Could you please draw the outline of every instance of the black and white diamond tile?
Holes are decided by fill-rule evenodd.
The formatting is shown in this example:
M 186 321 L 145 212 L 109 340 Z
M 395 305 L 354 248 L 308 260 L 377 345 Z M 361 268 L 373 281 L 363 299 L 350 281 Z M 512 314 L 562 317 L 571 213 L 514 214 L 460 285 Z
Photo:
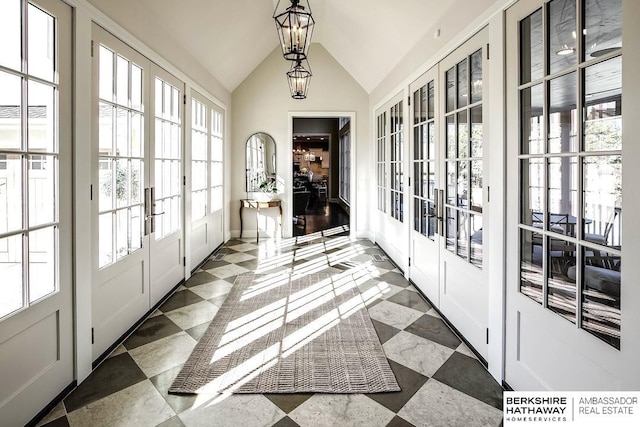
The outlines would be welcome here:
M 465 344 L 447 327 L 438 314 L 378 247 L 366 240 L 351 241 L 345 236 L 330 237 L 318 233 L 293 239 L 273 240 L 233 239 L 221 248 L 144 322 L 75 390 L 39 424 L 49 426 L 88 426 L 143 425 L 173 427 L 184 426 L 299 427 L 314 426 L 500 426 L 502 418 L 502 390 Z M 167 391 L 181 367 L 228 295 L 237 276 L 250 271 L 274 279 L 283 274 L 302 275 L 321 271 L 337 276 L 350 275 L 357 283 L 391 366 L 402 390 L 398 392 L 362 395 L 300 394 L 236 395 L 169 395 Z

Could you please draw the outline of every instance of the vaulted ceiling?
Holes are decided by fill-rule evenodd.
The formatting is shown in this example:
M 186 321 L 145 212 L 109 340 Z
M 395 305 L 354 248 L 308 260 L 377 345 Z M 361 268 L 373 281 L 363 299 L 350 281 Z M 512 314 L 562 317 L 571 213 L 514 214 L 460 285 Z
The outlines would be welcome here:
M 117 22 L 123 21 L 121 14 L 136 13 L 148 22 L 140 23 L 159 27 L 189 53 L 225 87 L 231 92 L 279 45 L 272 16 L 277 0 L 88 0 Z M 371 92 L 418 40 L 422 38 L 438 21 L 444 12 L 457 2 L 438 0 L 309 0 L 316 24 L 313 36 L 313 42 L 322 44 L 325 48 L 367 92 Z M 309 58 L 313 70 L 313 57 Z M 288 4 L 289 0 L 281 0 Z

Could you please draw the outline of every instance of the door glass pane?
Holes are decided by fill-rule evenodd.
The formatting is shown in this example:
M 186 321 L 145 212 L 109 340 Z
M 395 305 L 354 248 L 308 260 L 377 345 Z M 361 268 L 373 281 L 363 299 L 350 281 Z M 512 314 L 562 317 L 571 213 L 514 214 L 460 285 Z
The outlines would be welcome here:
M 446 130 L 447 152 L 447 158 L 455 158 L 457 154 L 456 134 L 455 129 L 456 131 L 455 118 L 453 114 L 446 117 Z
M 99 267 L 102 267 L 115 261 L 113 251 L 113 241 L 114 233 L 113 222 L 114 214 L 110 212 L 99 215 Z
M 114 196 L 112 189 L 114 185 L 113 180 L 113 171 L 115 168 L 115 161 L 111 159 L 106 158 L 104 159 L 100 159 L 99 164 L 99 211 L 105 211 L 113 208 L 113 200 Z
M 474 160 L 470 162 L 470 170 L 471 200 L 471 204 L 470 209 L 476 212 L 482 212 L 483 202 L 483 160 Z
M 578 180 L 578 172 L 577 157 L 557 157 L 549 158 L 548 163 L 548 200 L 547 209 L 549 217 L 549 223 L 548 230 L 567 235 L 575 236 L 575 230 L 576 218 L 578 214 L 577 196 Z
M 433 119 L 435 114 L 435 91 L 434 82 L 432 81 L 428 83 L 427 88 L 427 107 L 428 105 L 427 118 L 429 119 Z
M 554 0 L 549 3 L 549 57 L 550 75 L 561 71 L 576 64 L 577 57 L 576 48 L 577 27 L 576 20 L 576 0 Z
M 617 57 L 589 67 L 585 71 L 585 104 L 586 110 L 584 128 L 584 137 L 585 151 L 612 150 L 620 150 L 622 146 L 622 57 Z
M 2 112 L 3 121 L 2 132 L 0 139 L 0 149 L 20 150 L 22 148 L 21 135 L 22 103 L 21 99 L 22 78 L 0 71 L 0 109 Z
M 116 259 L 121 259 L 128 255 L 129 251 L 129 245 L 128 241 L 129 237 L 129 226 L 128 209 L 123 209 L 116 211 L 116 232 L 115 236 L 116 250 Z
M 435 123 L 433 122 L 429 122 L 427 128 L 428 151 L 428 155 L 427 158 L 431 160 L 435 160 Z
M 143 118 L 142 114 L 131 112 L 130 115 L 130 122 L 131 126 L 130 133 L 130 148 L 132 157 L 143 157 L 144 155 L 143 151 L 144 139 L 143 122 Z
M 463 258 L 467 258 L 468 252 L 469 227 L 468 214 L 463 211 L 458 211 L 458 217 L 457 240 L 457 255 Z
M 471 157 L 482 157 L 483 153 L 483 129 L 482 106 L 477 106 L 470 109 L 471 143 Z
M 521 42 L 520 51 L 521 72 L 520 79 L 520 83 L 524 84 L 543 77 L 543 32 L 542 28 L 543 20 L 542 8 L 538 10 L 520 22 L 520 38 Z
M 424 147 L 425 141 L 423 137 L 423 133 L 424 127 L 422 126 L 415 126 L 414 129 L 414 159 L 418 160 L 423 158 L 425 154 L 424 151 Z
M 99 49 L 99 98 L 109 101 L 113 101 L 113 95 L 114 93 L 113 86 L 114 78 L 113 80 L 114 54 L 112 51 L 101 45 Z
M 28 81 L 28 146 L 30 151 L 38 151 L 51 153 L 57 151 L 55 145 L 56 141 L 55 132 L 55 91 L 54 87 L 32 81 Z
M 427 204 L 428 222 L 427 236 L 433 240 L 436 232 L 436 219 L 435 204 L 432 202 L 424 202 Z
M 22 203 L 23 199 L 22 186 L 22 177 L 23 167 L 22 156 L 13 154 L 5 154 L 0 171 L 0 234 L 19 230 L 23 228 L 23 210 Z
M 482 48 L 471 55 L 470 59 L 471 67 L 471 103 L 478 102 L 482 100 L 482 86 L 483 82 L 482 67 Z
M 142 110 L 142 69 L 134 64 L 131 64 L 131 108 L 138 110 Z
M 126 159 L 120 159 L 116 161 L 116 189 L 115 193 L 116 199 L 116 207 L 124 207 L 130 205 L 129 197 L 131 192 L 132 185 L 129 165 L 129 161 Z
M 129 156 L 129 151 L 128 149 L 129 145 L 129 138 L 128 131 L 129 127 L 128 114 L 127 110 L 123 108 L 116 108 L 116 121 L 116 152 L 118 156 Z
M 537 158 L 525 159 L 521 160 L 521 192 L 521 223 L 538 227 L 543 229 L 544 218 L 543 211 L 544 207 L 543 203 L 544 199 L 544 159 Z
M 446 192 L 447 203 L 452 205 L 456 205 L 457 183 L 457 170 L 455 161 L 447 161 L 446 164 L 446 175 L 447 179 Z
M 548 251 L 549 258 L 548 259 L 548 291 L 547 304 L 549 309 L 559 314 L 566 319 L 575 324 L 576 304 L 576 291 L 575 278 L 576 260 L 575 253 L 576 247 L 573 243 L 553 237 L 547 237 Z
M 470 231 L 471 235 L 470 258 L 471 263 L 479 267 L 482 267 L 483 259 L 483 234 L 482 223 L 483 223 L 481 215 L 475 215 L 471 214 L 470 217 Z
M 621 303 L 621 294 L 620 290 L 621 280 L 621 257 L 617 255 L 586 247 L 583 252 L 584 256 L 583 262 L 584 268 L 582 276 L 582 328 L 588 332 L 608 343 L 616 349 L 620 349 Z
M 427 191 L 427 197 L 432 201 L 435 197 L 435 162 L 427 162 L 428 171 L 428 175 L 424 184 L 426 186 L 425 191 Z
M 543 286 L 543 258 L 542 237 L 539 233 L 535 233 L 525 230 L 520 230 L 520 292 L 529 297 L 540 304 L 542 304 Z
M 574 72 L 550 81 L 549 131 L 548 152 L 553 153 L 575 152 L 577 148 L 576 145 L 577 140 L 576 136 L 577 126 L 576 95 L 576 73 Z
M 28 9 L 28 71 L 30 75 L 39 77 L 48 81 L 53 81 L 55 69 L 54 68 L 55 51 L 54 44 L 54 18 L 50 15 L 30 3 Z
M 543 130 L 544 126 L 543 117 L 543 85 L 539 84 L 532 87 L 524 89 L 520 92 L 521 112 L 521 154 L 539 154 L 543 152 Z
M 468 63 L 466 59 L 457 64 L 457 108 L 465 107 L 468 103 L 469 90 L 468 85 L 469 78 L 468 73 Z
M 129 210 L 130 214 L 131 233 L 130 248 L 131 252 L 141 248 L 142 247 L 143 223 L 144 223 L 143 212 L 142 206 L 134 206 Z
M 56 268 L 55 264 L 56 250 L 56 227 L 48 227 L 40 230 L 30 232 L 28 236 L 29 244 L 29 300 L 32 302 L 56 291 Z
M 23 236 L 21 234 L 0 238 L 0 276 L 2 280 L 0 284 L 0 318 L 17 310 L 23 307 L 23 251 L 22 246 Z
M 423 90 L 423 88 L 413 92 L 413 123 L 416 124 L 420 122 L 421 120 L 421 113 L 420 109 L 421 105 L 421 93 Z
M 3 0 L 0 4 L 0 28 L 2 28 L 2 43 L 0 43 L 0 65 L 19 71 L 21 70 L 21 9 L 20 11 L 21 0 Z M 0 307 L 0 316 L 2 316 L 2 310 Z M 0 82 L 0 88 L 4 86 Z
M 469 138 L 467 118 L 467 111 L 465 110 L 457 113 L 457 124 L 458 134 L 457 132 L 458 157 L 464 158 L 469 156 Z
M 583 32 L 585 35 L 585 60 L 596 58 L 621 48 L 622 44 L 622 0 L 608 0 L 604 2 L 601 0 L 585 0 L 585 28 Z
M 414 179 L 415 183 L 414 190 L 414 195 L 419 197 L 422 196 L 423 182 L 424 177 L 422 169 L 423 169 L 423 164 L 420 162 L 415 162 L 414 165 Z
M 622 239 L 621 227 L 622 223 L 620 215 L 622 206 L 622 156 L 616 155 L 614 156 L 593 156 L 585 157 L 583 163 L 584 180 L 583 184 L 584 216 L 584 240 L 601 245 L 614 247 L 621 249 Z
M 454 250 L 455 246 L 455 240 L 457 233 L 457 225 L 456 210 L 451 208 L 445 208 L 446 216 L 446 221 L 445 225 L 446 229 L 446 249 L 452 251 Z
M 99 146 L 100 154 L 105 155 L 113 155 L 113 140 L 114 118 L 115 109 L 110 105 L 106 103 L 100 102 L 99 105 L 99 115 L 98 119 L 99 133 Z
M 469 176 L 468 171 L 469 161 L 460 161 L 456 163 L 458 167 L 457 180 L 457 207 L 468 208 L 468 196 Z
M 51 156 L 31 155 L 28 159 L 29 168 L 28 172 L 29 192 L 29 227 L 55 222 L 56 194 L 57 160 L 56 156 Z
M 121 105 L 125 106 L 129 106 L 129 63 L 126 59 L 121 56 L 117 55 L 116 64 L 116 102 Z
M 452 112 L 455 108 L 456 90 L 455 81 L 456 83 L 455 74 L 455 68 L 452 68 L 446 72 L 446 112 Z

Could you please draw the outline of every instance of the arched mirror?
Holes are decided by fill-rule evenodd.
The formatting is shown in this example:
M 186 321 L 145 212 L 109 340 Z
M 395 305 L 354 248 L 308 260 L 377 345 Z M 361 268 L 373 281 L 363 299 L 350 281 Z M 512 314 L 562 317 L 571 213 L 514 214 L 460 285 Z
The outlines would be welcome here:
M 274 139 L 269 135 L 261 131 L 250 136 L 247 141 L 245 149 L 246 161 L 246 192 L 255 192 L 264 191 L 265 186 L 276 186 L 276 145 Z

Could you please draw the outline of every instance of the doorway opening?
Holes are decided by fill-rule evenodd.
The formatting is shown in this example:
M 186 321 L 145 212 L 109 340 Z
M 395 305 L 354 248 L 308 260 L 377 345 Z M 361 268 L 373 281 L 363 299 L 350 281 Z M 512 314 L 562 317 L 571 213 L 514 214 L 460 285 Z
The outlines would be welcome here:
M 293 218 L 293 236 L 299 236 L 329 230 L 334 230 L 349 233 L 351 162 L 351 122 L 349 117 L 293 117 L 292 148 Z

